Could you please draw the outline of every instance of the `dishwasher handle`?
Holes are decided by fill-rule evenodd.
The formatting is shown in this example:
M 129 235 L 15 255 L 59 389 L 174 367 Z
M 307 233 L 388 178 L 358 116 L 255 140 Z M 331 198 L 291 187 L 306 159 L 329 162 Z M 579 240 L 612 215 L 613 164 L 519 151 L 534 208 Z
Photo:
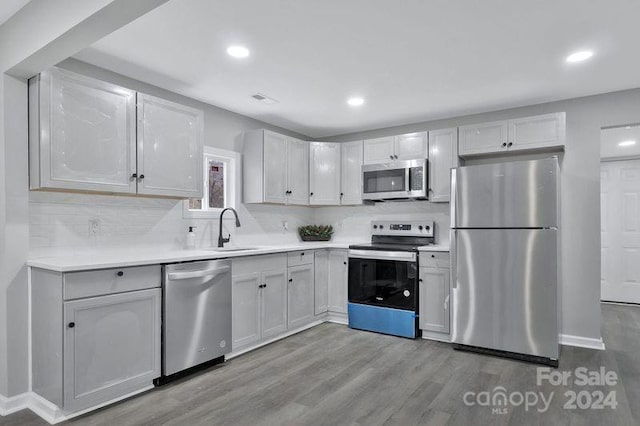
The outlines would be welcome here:
M 227 272 L 231 269 L 229 266 L 222 267 L 213 269 L 190 271 L 182 272 L 172 272 L 167 274 L 167 278 L 170 280 L 180 280 L 196 278 L 211 277 L 212 279 L 218 276 Z

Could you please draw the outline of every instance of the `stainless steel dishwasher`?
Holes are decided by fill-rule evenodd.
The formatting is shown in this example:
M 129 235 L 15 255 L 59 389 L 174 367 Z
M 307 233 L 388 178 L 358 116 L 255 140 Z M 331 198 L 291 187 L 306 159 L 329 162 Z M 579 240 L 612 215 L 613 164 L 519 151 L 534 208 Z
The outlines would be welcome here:
M 231 261 L 229 259 L 165 265 L 164 272 L 162 373 L 163 377 L 158 384 L 171 379 L 167 376 L 182 376 L 181 372 L 188 373 L 199 366 L 205 366 L 224 361 L 224 355 L 231 351 L 232 333 L 232 292 Z

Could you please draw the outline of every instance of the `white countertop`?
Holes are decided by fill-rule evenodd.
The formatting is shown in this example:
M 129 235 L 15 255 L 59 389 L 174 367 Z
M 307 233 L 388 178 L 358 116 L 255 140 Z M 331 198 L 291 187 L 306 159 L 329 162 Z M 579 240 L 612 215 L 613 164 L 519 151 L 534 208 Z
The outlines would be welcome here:
M 38 257 L 30 258 L 27 262 L 27 266 L 61 272 L 67 272 L 109 268 L 158 264 L 163 264 L 189 261 L 239 257 L 302 250 L 310 250 L 326 248 L 332 248 L 347 249 L 350 243 L 346 242 L 301 242 L 297 243 L 269 246 L 251 246 L 258 248 L 253 250 L 232 252 L 217 251 L 213 249 L 200 249 L 138 248 L 112 248 L 99 250 L 71 251 L 46 257 Z

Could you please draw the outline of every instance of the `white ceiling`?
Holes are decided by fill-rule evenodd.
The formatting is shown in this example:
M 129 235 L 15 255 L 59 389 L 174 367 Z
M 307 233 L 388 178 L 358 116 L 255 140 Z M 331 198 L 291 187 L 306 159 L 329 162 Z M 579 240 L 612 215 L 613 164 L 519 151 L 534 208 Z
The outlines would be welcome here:
M 0 25 L 6 21 L 31 0 L 0 0 Z
M 638 52 L 640 4 L 637 0 L 586 1 L 582 0 L 545 0 L 527 1 L 501 0 L 466 1 L 444 0 L 236 0 L 172 0 L 76 55 L 79 59 L 181 94 L 314 137 L 320 137 L 485 111 L 640 87 L 640 56 Z M 596 55 L 584 64 L 565 64 L 565 55 L 580 49 L 592 49 Z M 231 58 L 224 53 L 229 44 L 246 44 L 252 55 L 243 61 Z M 257 91 L 278 100 L 278 105 L 264 105 L 249 97 Z M 346 106 L 346 99 L 353 95 L 364 96 L 367 104 L 357 109 Z

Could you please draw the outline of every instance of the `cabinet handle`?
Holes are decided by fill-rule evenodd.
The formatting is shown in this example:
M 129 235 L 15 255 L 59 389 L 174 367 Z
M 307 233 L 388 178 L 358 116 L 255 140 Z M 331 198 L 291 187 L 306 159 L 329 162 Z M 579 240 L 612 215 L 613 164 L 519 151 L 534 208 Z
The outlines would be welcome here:
M 141 174 L 139 178 L 140 180 L 141 178 L 141 180 L 145 178 L 144 174 Z
M 71 322 L 68 324 L 68 328 L 74 328 L 75 326 L 75 322 Z
M 393 155 L 390 155 L 390 159 L 394 159 Z
M 341 199 L 344 195 L 344 193 L 341 192 L 340 195 Z
M 507 144 L 507 147 L 511 147 L 513 144 L 514 143 L 510 142 Z
M 398 156 L 396 155 L 393 156 L 395 157 L 393 158 L 398 159 Z
M 131 175 L 131 179 L 133 179 L 137 178 L 137 173 L 134 173 Z
M 502 142 L 502 147 L 506 147 L 507 145 L 507 144 L 505 141 L 503 144 Z
M 345 261 L 342 263 L 345 265 L 347 265 L 347 262 Z
M 435 255 L 433 254 L 432 253 L 431 258 L 435 258 Z
M 292 282 L 293 282 L 293 279 L 291 278 L 287 281 Z
M 420 277 L 418 281 L 420 282 L 423 282 L 423 279 L 421 278 Z
M 125 274 L 124 273 L 123 271 L 119 271 L 115 274 L 119 277 L 121 277 Z
M 313 196 L 315 194 L 312 192 L 311 191 L 310 196 Z
M 306 254 L 303 252 L 302 251 L 301 256 L 304 256 Z

